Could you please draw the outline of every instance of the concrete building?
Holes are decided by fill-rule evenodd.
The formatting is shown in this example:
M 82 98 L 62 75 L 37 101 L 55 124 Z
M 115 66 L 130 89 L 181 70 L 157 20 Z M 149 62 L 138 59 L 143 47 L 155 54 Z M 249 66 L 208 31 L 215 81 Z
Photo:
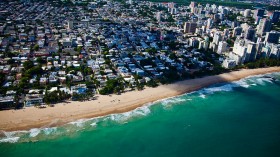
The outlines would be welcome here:
M 225 59 L 222 64 L 223 67 L 229 69 L 234 68 L 236 65 L 236 61 L 233 59 Z
M 269 57 L 272 58 L 280 59 L 280 45 L 278 44 L 275 44 L 271 45 L 271 52 Z
M 270 18 L 272 23 L 276 23 L 279 22 L 280 15 L 280 11 L 274 11 Z
M 235 57 L 236 63 L 239 64 L 243 64 L 244 62 L 247 49 L 247 47 L 245 45 L 245 41 L 243 39 L 237 38 L 235 41 L 233 49 L 233 53 L 237 55 L 239 57 Z
M 242 32 L 242 28 L 240 27 L 235 27 L 233 31 L 233 37 L 235 37 L 239 35 L 241 35 Z
M 228 46 L 227 42 L 223 41 L 220 41 L 218 45 L 217 53 L 220 54 L 221 54 L 227 50 L 227 44 Z
M 156 18 L 158 22 L 161 22 L 161 12 L 157 12 L 156 14 Z
M 191 12 L 194 13 L 195 11 L 196 6 L 197 8 L 197 3 L 193 1 L 191 2 L 189 7 L 191 8 Z
M 250 27 L 246 30 L 245 31 L 244 38 L 248 40 L 253 41 L 255 37 L 256 31 L 254 28 Z
M 257 27 L 257 34 L 262 36 L 263 34 L 270 31 L 272 26 L 271 20 L 264 18 L 262 19 L 261 19 Z
M 37 104 L 41 105 L 43 102 L 43 96 L 39 94 L 28 94 L 30 95 L 26 95 L 25 99 L 25 103 L 24 103 L 26 107 L 28 107 L 33 106 Z
M 226 40 L 229 36 L 229 29 L 224 29 L 224 34 L 223 32 L 224 40 Z
M 265 10 L 263 9 L 257 9 L 255 10 L 254 11 L 254 18 L 257 19 L 257 17 L 263 17 L 264 15 Z
M 250 17 L 251 11 L 251 9 L 247 9 L 245 10 L 243 15 L 245 16 L 243 17 Z
M 268 43 L 280 44 L 279 43 L 280 32 L 274 31 L 270 31 L 272 32 L 267 32 L 266 34 L 265 41 Z
M 248 62 L 256 60 L 257 52 L 257 44 L 252 42 L 251 42 L 247 44 L 247 49 L 245 58 L 245 62 Z
M 220 43 L 218 42 L 222 40 L 222 37 L 220 33 L 218 32 L 216 32 L 213 39 L 213 43 L 215 43 L 217 45 Z
M 67 23 L 68 29 L 73 29 L 73 21 L 69 20 Z
M 185 22 L 184 29 L 184 33 L 195 33 L 196 27 L 197 27 L 197 23 L 193 22 Z
M 207 27 L 205 28 L 210 29 L 212 27 L 212 23 L 213 23 L 212 19 L 209 18 L 207 21 Z

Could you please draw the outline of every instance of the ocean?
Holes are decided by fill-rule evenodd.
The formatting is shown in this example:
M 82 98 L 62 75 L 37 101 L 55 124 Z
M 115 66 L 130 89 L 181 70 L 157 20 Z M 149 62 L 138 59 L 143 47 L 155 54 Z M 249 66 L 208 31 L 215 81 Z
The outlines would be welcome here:
M 273 73 L 271 74 L 259 75 L 246 78 L 232 83 L 216 84 L 197 91 L 147 104 L 132 111 L 124 113 L 89 119 L 83 119 L 63 125 L 64 126 L 49 128 L 36 128 L 24 131 L 6 132 L 2 131 L 0 139 L 0 157 L 7 157 L 76 157 L 80 156 L 85 157 L 182 157 L 280 157 L 280 73 Z

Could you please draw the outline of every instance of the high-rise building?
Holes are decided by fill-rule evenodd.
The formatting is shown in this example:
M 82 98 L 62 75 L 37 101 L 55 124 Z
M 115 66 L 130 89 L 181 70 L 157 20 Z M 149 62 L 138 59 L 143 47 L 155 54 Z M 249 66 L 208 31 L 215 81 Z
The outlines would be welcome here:
M 210 29 L 212 25 L 213 22 L 212 19 L 209 18 L 207 21 L 207 29 Z
M 265 41 L 268 43 L 280 44 L 279 43 L 280 32 L 274 31 L 270 31 L 272 32 L 267 32 L 266 34 Z
M 254 11 L 254 18 L 256 19 L 258 17 L 263 17 L 264 15 L 265 10 L 263 9 L 257 9 L 255 10 Z
M 73 29 L 73 21 L 69 20 L 67 23 L 68 29 Z
M 273 44 L 272 46 L 271 44 L 271 49 L 270 58 L 275 58 L 279 59 L 280 57 L 280 45 L 278 44 Z
M 271 22 L 274 23 L 280 22 L 279 21 L 280 15 L 280 11 L 274 11 L 270 18 L 271 18 Z
M 247 44 L 247 49 L 245 58 L 245 62 L 253 61 L 256 60 L 257 52 L 257 44 L 253 42 L 251 42 Z
M 227 39 L 229 36 L 229 29 L 224 29 L 224 39 Z
M 222 37 L 220 33 L 218 32 L 216 32 L 213 39 L 213 44 L 214 42 L 217 46 L 219 42 L 220 41 L 222 40 Z
M 218 45 L 217 53 L 220 54 L 221 54 L 227 50 L 227 44 L 228 46 L 227 42 L 223 41 L 220 41 Z
M 191 7 L 197 7 L 197 3 L 193 1 L 191 1 L 190 6 Z
M 169 4 L 168 2 L 168 7 L 171 8 L 175 8 L 175 3 L 171 2 Z
M 236 38 L 233 49 L 233 53 L 237 55 L 238 57 L 235 58 L 237 64 L 241 64 L 244 63 L 246 52 L 247 51 L 247 47 L 245 46 L 245 42 L 244 40 L 240 38 Z
M 171 8 L 170 13 L 174 15 L 175 14 L 177 14 L 177 8 Z
M 184 33 L 195 33 L 196 27 L 197 27 L 197 23 L 193 22 L 185 22 L 184 29 Z
M 246 30 L 245 31 L 245 36 L 244 34 L 245 39 L 247 39 L 251 41 L 253 41 L 255 37 L 256 31 L 254 28 L 250 27 Z
M 264 42 L 258 42 L 257 45 L 256 50 L 257 48 L 257 54 L 260 54 L 261 55 L 261 51 L 264 46 L 265 46 Z M 260 57 L 261 57 L 262 56 L 260 56 Z
M 239 35 L 241 35 L 242 32 L 242 28 L 240 27 L 235 27 L 233 31 L 233 37 L 235 37 Z
M 231 28 L 235 28 L 235 27 L 239 26 L 239 22 L 235 21 L 234 20 L 231 24 Z
M 191 8 L 191 12 L 194 13 L 195 11 L 196 6 L 197 8 L 197 3 L 192 1 L 193 2 L 191 2 L 189 7 Z
M 270 31 L 272 26 L 271 21 L 271 20 L 264 18 L 262 19 L 261 19 L 257 27 L 257 34 L 262 36 L 263 34 Z
M 200 41 L 199 43 L 199 47 L 197 48 L 201 49 L 208 50 L 209 44 L 209 42 L 205 41 Z
M 161 12 L 157 12 L 156 14 L 156 18 L 159 23 L 161 20 Z

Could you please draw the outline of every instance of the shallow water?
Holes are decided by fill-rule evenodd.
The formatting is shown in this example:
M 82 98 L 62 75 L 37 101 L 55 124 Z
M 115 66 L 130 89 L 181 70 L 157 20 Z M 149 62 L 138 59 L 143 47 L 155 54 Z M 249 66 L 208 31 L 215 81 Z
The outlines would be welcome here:
M 42 156 L 93 156 L 95 157 L 104 156 L 108 157 L 113 156 L 127 157 L 136 156 L 179 156 L 202 157 L 206 156 L 225 157 L 280 157 L 280 73 L 271 74 L 254 76 L 231 83 L 225 84 L 219 84 L 194 92 L 163 100 L 141 107 L 129 112 L 90 119 L 84 119 L 73 122 L 60 127 L 38 129 L 36 128 L 27 131 L 11 132 L 4 132 L 5 137 L 0 138 L 0 156 Z M 275 79 L 266 76 L 271 76 Z

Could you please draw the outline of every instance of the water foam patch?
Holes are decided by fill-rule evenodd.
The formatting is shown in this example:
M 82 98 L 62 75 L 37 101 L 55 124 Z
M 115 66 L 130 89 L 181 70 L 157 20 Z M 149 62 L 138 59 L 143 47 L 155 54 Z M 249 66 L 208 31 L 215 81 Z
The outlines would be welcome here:
M 20 137 L 29 133 L 29 131 L 14 131 L 8 132 L 2 131 L 2 132 L 4 136 L 5 137 L 0 138 L 0 143 L 15 143 L 19 141 Z
M 94 123 L 89 124 L 94 127 L 97 126 L 97 122 L 92 122 Z
M 205 99 L 206 97 L 206 95 L 201 93 L 200 92 L 199 97 Z
M 43 131 L 45 135 L 49 135 L 56 132 L 57 128 L 58 127 L 54 127 L 50 128 L 43 128 Z
M 32 129 L 28 132 L 30 132 L 29 136 L 31 137 L 35 137 L 42 131 L 40 129 L 36 128 Z
M 162 106 L 166 109 L 172 107 L 172 106 L 180 104 L 187 101 L 189 101 L 192 99 L 188 99 L 182 98 L 183 95 L 179 96 L 178 96 L 165 99 L 158 101 L 159 102 L 160 102 Z M 188 94 L 183 94 L 186 95 Z
M 175 104 L 186 101 L 187 100 L 182 98 L 176 97 L 172 98 L 170 98 L 162 100 L 161 102 L 163 105 L 174 104 Z
M 0 143 L 14 143 L 19 142 L 17 141 L 21 138 L 19 137 L 8 137 L 0 139 Z
M 83 127 L 87 121 L 93 120 L 91 119 L 93 118 L 89 119 L 80 119 L 76 121 L 75 121 L 68 123 L 74 125 L 78 127 Z
M 140 117 L 145 116 L 149 114 L 151 112 L 149 107 L 151 106 L 149 105 L 144 105 L 146 106 L 139 107 L 134 110 L 127 112 L 116 114 L 112 114 L 105 118 L 106 119 L 108 119 L 119 123 L 123 123 L 127 121 L 132 118 L 136 117 Z

